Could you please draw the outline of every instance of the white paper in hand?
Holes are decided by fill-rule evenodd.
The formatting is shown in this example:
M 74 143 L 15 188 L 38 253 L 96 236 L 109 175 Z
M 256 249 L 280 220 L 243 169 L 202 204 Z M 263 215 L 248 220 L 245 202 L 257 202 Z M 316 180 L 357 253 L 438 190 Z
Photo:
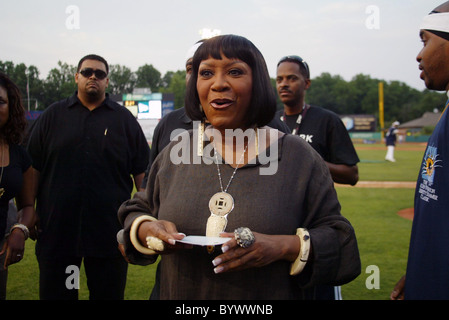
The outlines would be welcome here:
M 232 238 L 220 237 L 216 237 L 196 236 L 187 236 L 180 240 L 176 240 L 176 241 L 181 243 L 194 245 L 205 246 L 210 246 L 221 245 L 225 243 L 231 239 Z

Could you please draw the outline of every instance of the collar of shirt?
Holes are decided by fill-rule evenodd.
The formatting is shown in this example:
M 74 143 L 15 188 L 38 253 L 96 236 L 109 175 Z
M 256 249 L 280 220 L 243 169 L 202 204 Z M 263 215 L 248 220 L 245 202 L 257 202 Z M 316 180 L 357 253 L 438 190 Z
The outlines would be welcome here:
M 277 144 L 277 148 L 273 148 L 273 143 L 266 149 L 260 151 L 259 155 L 256 156 L 256 158 L 250 159 L 249 163 L 245 164 L 246 165 L 239 166 L 239 169 L 269 164 L 271 162 L 277 162 L 281 160 L 282 149 L 284 141 L 285 135 L 284 135 L 275 142 Z M 202 155 L 206 163 L 216 163 L 215 153 L 207 154 L 207 152 Z M 218 152 L 217 156 L 219 164 L 226 164 L 226 162 Z M 270 152 L 277 152 L 277 156 L 271 156 Z M 210 141 L 205 141 L 205 146 L 211 143 Z
M 109 95 L 110 94 L 106 93 L 106 97 L 105 99 L 98 107 L 105 105 L 107 107 L 113 110 L 115 110 L 117 109 L 119 105 L 110 100 Z M 76 91 L 73 96 L 72 95 L 69 99 L 68 107 L 71 107 L 77 104 L 83 105 L 81 101 L 79 99 L 77 95 L 78 93 L 78 91 Z

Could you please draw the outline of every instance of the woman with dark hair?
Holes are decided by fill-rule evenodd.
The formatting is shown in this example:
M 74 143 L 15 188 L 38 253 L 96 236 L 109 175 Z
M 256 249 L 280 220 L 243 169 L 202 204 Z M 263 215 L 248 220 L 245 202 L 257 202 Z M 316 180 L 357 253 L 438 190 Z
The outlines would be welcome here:
M 353 280 L 360 272 L 360 260 L 354 231 L 351 225 L 340 213 L 340 207 L 330 174 L 320 156 L 299 137 L 284 134 L 265 125 L 273 118 L 275 110 L 274 90 L 271 86 L 265 62 L 259 50 L 247 39 L 232 34 L 206 40 L 194 54 L 192 77 L 187 88 L 185 105 L 187 114 L 198 123 L 198 130 L 182 133 L 159 154 L 152 166 L 145 191 L 136 194 L 134 198 L 124 203 L 119 210 L 119 218 L 124 227 L 123 239 L 126 255 L 133 264 L 153 264 L 161 254 L 160 299 L 313 299 L 315 284 L 342 284 Z
M 276 99 L 264 58 L 258 49 L 249 41 L 243 37 L 235 36 L 226 36 L 224 37 L 216 37 L 208 40 L 208 45 L 199 47 L 195 55 L 197 57 L 193 61 L 193 70 L 198 70 L 200 62 L 207 59 L 210 55 L 213 59 L 222 60 L 222 55 L 230 59 L 239 60 L 248 65 L 252 73 L 252 82 L 251 103 L 246 114 L 247 119 L 245 125 L 249 127 L 253 125 L 260 127 L 267 125 L 273 118 L 276 111 Z M 204 113 L 201 109 L 197 107 L 200 103 L 197 91 L 195 89 L 199 75 L 193 71 L 190 82 L 187 85 L 185 103 L 187 113 L 192 120 L 200 120 L 204 119 Z
M 19 89 L 5 74 L 0 73 L 0 238 L 1 242 L 0 261 L 0 299 L 6 299 L 7 267 L 11 264 L 18 262 L 23 258 L 25 241 L 33 230 L 36 218 L 34 209 L 33 174 L 31 168 L 31 160 L 24 148 L 20 145 L 24 136 L 26 127 L 25 111 L 22 105 Z M 18 222 L 8 229 L 7 224 L 9 201 L 15 197 L 18 214 Z

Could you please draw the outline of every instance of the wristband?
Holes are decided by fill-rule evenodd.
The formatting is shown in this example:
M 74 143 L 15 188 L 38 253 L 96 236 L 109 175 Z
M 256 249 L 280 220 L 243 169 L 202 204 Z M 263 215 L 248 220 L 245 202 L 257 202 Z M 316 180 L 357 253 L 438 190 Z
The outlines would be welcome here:
M 138 251 L 143 254 L 147 255 L 151 255 L 158 254 L 153 250 L 146 247 L 142 246 L 137 236 L 138 230 L 141 224 L 146 221 L 157 221 L 157 219 L 151 216 L 147 215 L 143 215 L 141 216 L 140 216 L 134 220 L 131 226 L 130 233 L 130 238 L 131 242 L 137 251 Z
M 310 236 L 308 231 L 304 228 L 298 228 L 297 231 L 296 235 L 299 237 L 300 241 L 300 251 L 296 260 L 292 263 L 290 271 L 290 275 L 294 276 L 295 275 L 299 274 L 304 268 L 307 262 L 309 254 L 310 246 Z
M 10 230 L 10 233 L 12 233 L 12 231 L 16 228 L 18 228 L 22 230 L 25 236 L 25 240 L 27 240 L 29 237 L 29 229 L 23 224 L 17 223 L 13 225 Z

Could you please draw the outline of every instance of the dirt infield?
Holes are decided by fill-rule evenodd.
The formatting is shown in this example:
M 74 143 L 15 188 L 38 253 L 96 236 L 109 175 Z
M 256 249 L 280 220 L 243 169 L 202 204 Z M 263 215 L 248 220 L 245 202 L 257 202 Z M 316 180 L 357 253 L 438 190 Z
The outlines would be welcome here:
M 414 214 L 414 208 L 405 208 L 407 209 L 400 210 L 397 214 L 402 217 L 409 220 L 413 220 Z

